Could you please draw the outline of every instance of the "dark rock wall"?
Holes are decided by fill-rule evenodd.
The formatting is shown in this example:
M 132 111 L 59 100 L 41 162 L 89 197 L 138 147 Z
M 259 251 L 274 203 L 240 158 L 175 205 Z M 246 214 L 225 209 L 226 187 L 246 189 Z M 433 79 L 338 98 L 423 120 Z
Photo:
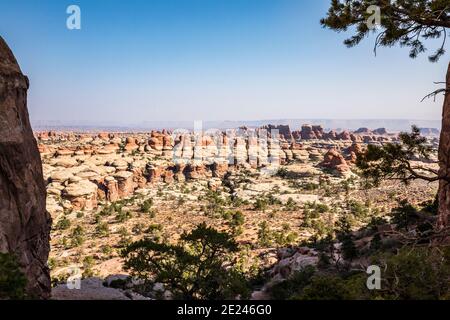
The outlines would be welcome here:
M 0 251 L 12 253 L 16 255 L 23 271 L 28 279 L 27 292 L 30 297 L 37 298 L 48 298 L 50 294 L 50 279 L 47 264 L 49 249 L 49 234 L 51 223 L 50 217 L 46 210 L 46 192 L 42 172 L 42 165 L 36 142 L 33 136 L 27 108 L 27 92 L 29 84 L 27 77 L 23 75 L 15 58 L 4 40 L 0 36 Z

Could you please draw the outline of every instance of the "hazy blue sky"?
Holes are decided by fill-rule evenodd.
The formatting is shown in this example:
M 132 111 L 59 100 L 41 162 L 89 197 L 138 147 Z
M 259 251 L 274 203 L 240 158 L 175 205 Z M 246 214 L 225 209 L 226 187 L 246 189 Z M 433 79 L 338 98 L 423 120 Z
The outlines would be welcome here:
M 346 35 L 323 29 L 318 22 L 326 13 L 329 0 L 143 0 L 139 1 L 73 0 L 0 0 L 0 33 L 10 45 L 31 82 L 29 97 L 30 114 L 33 120 L 71 120 L 110 121 L 126 123 L 161 120 L 243 120 L 297 118 L 387 118 L 440 119 L 442 100 L 419 103 L 422 97 L 436 88 L 432 81 L 443 81 L 449 54 L 436 64 L 429 63 L 426 54 L 415 60 L 408 59 L 408 49 L 379 49 L 377 57 L 372 53 L 373 39 L 366 40 L 363 45 L 348 50 L 342 43 Z M 66 8 L 71 4 L 80 5 L 82 13 L 82 30 L 66 29 Z

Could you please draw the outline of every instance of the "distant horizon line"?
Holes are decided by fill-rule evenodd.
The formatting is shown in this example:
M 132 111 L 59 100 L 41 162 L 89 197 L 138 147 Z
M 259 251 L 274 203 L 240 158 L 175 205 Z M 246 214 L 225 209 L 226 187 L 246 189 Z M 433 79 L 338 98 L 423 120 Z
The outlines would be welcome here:
M 441 120 L 411 119 L 333 119 L 316 118 L 292 119 L 287 118 L 285 119 L 251 120 L 212 120 L 202 121 L 201 125 L 202 129 L 231 129 L 245 126 L 251 128 L 256 128 L 268 125 L 288 125 L 291 130 L 298 130 L 304 125 L 320 125 L 327 130 L 356 130 L 362 128 L 374 129 L 383 128 L 389 131 L 409 131 L 412 125 L 416 125 L 422 128 L 436 129 L 441 130 Z M 69 130 L 74 131 L 79 130 L 84 131 L 88 130 L 95 131 L 133 131 L 185 129 L 189 130 L 193 129 L 196 122 L 188 120 L 168 120 L 164 121 L 158 120 L 151 120 L 132 123 L 122 123 L 103 121 L 99 122 L 74 120 L 70 121 L 64 120 L 41 121 L 33 120 L 31 125 L 35 131 L 46 130 Z
M 57 122 L 60 123 L 65 123 L 69 124 L 76 123 L 85 123 L 90 125 L 105 124 L 127 125 L 132 124 L 152 123 L 159 122 L 193 122 L 197 121 L 208 122 L 253 122 L 276 121 L 300 121 L 304 120 L 319 121 L 440 121 L 443 119 L 439 118 L 432 119 L 426 118 L 322 118 L 318 117 L 316 118 L 278 118 L 256 119 L 220 120 L 216 120 L 212 119 L 206 120 L 195 119 L 191 120 L 151 120 L 137 121 L 121 122 L 114 120 L 94 121 L 96 120 L 55 120 L 39 119 L 35 120 L 31 119 L 31 123 L 46 123 L 44 122 L 53 123 Z

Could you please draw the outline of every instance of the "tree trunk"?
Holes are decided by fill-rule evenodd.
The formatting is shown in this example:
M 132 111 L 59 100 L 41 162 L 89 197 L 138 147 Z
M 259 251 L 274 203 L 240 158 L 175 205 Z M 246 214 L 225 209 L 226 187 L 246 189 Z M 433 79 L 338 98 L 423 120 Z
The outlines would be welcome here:
M 439 148 L 439 163 L 440 165 L 439 176 L 450 178 L 450 91 L 450 62 L 446 78 L 446 90 L 443 108 L 442 125 Z M 444 228 L 449 226 L 450 210 L 450 186 L 449 181 L 441 179 L 439 185 L 439 213 L 438 228 Z
M 31 298 L 48 298 L 50 294 L 50 279 L 47 264 L 49 249 L 49 235 L 51 223 L 51 219 L 46 210 L 46 193 L 42 170 L 42 165 L 36 142 L 31 127 L 27 107 L 27 92 L 29 84 L 27 77 L 23 75 L 14 56 L 4 40 L 0 36 L 0 252 L 13 254 L 17 257 L 20 267 L 27 279 L 26 294 Z

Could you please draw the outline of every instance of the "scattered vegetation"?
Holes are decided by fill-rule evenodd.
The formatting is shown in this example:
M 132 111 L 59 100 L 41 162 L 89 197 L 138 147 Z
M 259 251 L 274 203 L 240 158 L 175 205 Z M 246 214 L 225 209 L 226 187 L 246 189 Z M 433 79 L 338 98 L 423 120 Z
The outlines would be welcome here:
M 132 243 L 123 250 L 122 255 L 125 259 L 125 266 L 134 275 L 151 283 L 160 282 L 167 286 L 176 297 L 184 299 L 208 299 L 208 300 L 236 298 L 240 296 L 244 298 L 249 296 L 249 290 L 246 279 L 235 267 L 235 263 L 231 257 L 233 253 L 238 253 L 238 246 L 232 236 L 201 224 L 189 233 L 183 233 L 178 244 L 169 244 L 147 239 Z
M 26 277 L 25 276 L 20 269 L 18 264 L 17 259 L 14 255 L 7 253 L 0 253 L 0 300 L 4 299 L 8 299 L 17 300 L 26 298 L 25 288 L 27 283 Z
M 70 228 L 71 224 L 70 220 L 65 216 L 64 216 L 59 220 L 58 221 L 56 225 L 55 224 L 55 229 L 58 230 L 66 230 Z

